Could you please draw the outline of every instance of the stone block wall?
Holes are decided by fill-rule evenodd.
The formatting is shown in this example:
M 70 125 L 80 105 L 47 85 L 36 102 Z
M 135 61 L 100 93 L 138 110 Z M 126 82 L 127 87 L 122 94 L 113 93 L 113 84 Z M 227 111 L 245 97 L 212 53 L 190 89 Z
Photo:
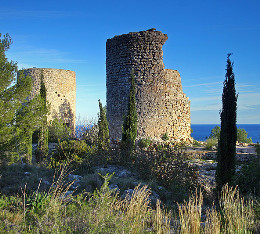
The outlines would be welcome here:
M 50 105 L 50 113 L 48 117 L 48 122 L 54 118 L 63 119 L 68 126 L 75 132 L 76 105 L 76 75 L 74 71 L 60 69 L 42 68 L 30 68 L 24 70 L 24 74 L 32 77 L 33 85 L 32 92 L 28 99 L 32 99 L 36 94 L 39 94 L 40 90 L 40 80 L 41 74 L 43 74 L 45 86 L 46 86 L 46 96 L 47 100 Z
M 149 31 L 134 32 L 114 37 L 107 40 L 106 47 L 106 75 L 107 97 L 107 116 L 109 124 L 110 135 L 112 139 L 121 138 L 121 128 L 123 120 L 123 116 L 127 113 L 130 84 L 130 74 L 133 69 L 136 75 L 136 102 L 138 121 L 137 138 L 148 138 L 159 139 L 164 133 L 168 133 L 169 137 L 173 140 L 177 141 L 190 141 L 190 103 L 188 98 L 182 91 L 181 79 L 178 71 L 174 70 L 164 69 L 162 47 L 168 38 L 168 36 L 159 31 L 147 30 Z

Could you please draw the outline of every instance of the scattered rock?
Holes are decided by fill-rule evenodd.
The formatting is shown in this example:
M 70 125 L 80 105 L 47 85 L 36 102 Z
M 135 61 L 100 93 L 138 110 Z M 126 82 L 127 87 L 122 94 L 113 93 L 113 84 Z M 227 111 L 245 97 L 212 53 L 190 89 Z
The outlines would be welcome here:
M 68 178 L 70 181 L 76 180 L 74 181 L 80 181 L 83 177 L 78 175 L 70 174 L 69 173 Z
M 93 187 L 91 186 L 93 185 L 86 185 L 84 188 L 85 192 L 89 193 L 93 193 L 94 191 Z
M 156 193 L 157 192 L 151 191 L 151 193 L 148 199 L 149 199 L 152 206 L 155 206 L 157 202 L 157 200 L 160 200 L 160 196 Z M 128 189 L 126 190 L 125 190 L 122 196 L 122 199 L 126 199 L 125 198 L 128 200 L 131 200 L 132 196 L 134 192 L 134 189 Z
M 42 180 L 42 183 L 46 185 L 51 185 L 51 183 L 47 180 Z
M 121 171 L 116 175 L 121 178 L 132 176 L 131 175 L 133 174 L 131 172 L 125 169 Z
M 152 191 L 152 193 L 149 198 L 150 201 L 152 206 L 156 206 L 157 200 L 160 200 L 160 197 L 156 192 Z
M 109 184 L 109 189 L 112 190 L 114 190 L 116 192 L 120 192 L 120 190 L 119 186 L 115 184 L 111 184 L 110 186 Z
M 69 202 L 73 201 L 72 200 L 71 197 L 74 191 L 67 191 L 67 192 L 61 195 L 60 198 L 61 199 L 64 201 Z
M 127 170 L 124 167 L 120 166 L 116 166 L 110 165 L 106 167 L 97 167 L 96 166 L 95 171 L 102 174 L 110 174 L 114 173 L 116 177 L 123 178 L 128 177 L 135 176 L 135 174 Z
M 125 190 L 122 196 L 122 199 L 126 199 L 125 198 L 128 200 L 131 200 L 134 190 L 135 189 L 129 189 Z

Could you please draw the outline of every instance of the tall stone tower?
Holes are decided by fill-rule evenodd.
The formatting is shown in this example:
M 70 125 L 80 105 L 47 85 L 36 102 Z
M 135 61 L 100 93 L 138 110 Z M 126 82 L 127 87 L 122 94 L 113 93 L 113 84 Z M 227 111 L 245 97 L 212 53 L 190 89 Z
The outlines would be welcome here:
M 32 99 L 36 94 L 39 94 L 40 88 L 40 78 L 43 73 L 44 82 L 46 87 L 46 96 L 47 100 L 50 105 L 50 113 L 48 117 L 48 122 L 54 118 L 63 119 L 67 126 L 69 126 L 74 132 L 75 130 L 76 104 L 76 76 L 75 72 L 69 70 L 46 68 L 30 68 L 24 70 L 24 75 L 28 75 L 32 78 L 33 84 L 32 92 L 28 99 Z
M 164 69 L 162 47 L 168 38 L 168 36 L 159 31 L 153 29 L 147 31 L 133 32 L 108 39 L 106 43 L 106 76 L 107 98 L 107 116 L 109 124 L 110 135 L 112 139 L 121 138 L 123 117 L 127 113 L 130 84 L 130 74 L 133 69 L 136 75 L 136 103 L 138 119 L 137 138 L 148 138 L 159 139 L 163 134 L 167 133 L 169 137 L 177 142 L 181 141 L 190 142 L 190 103 L 188 97 L 182 92 L 181 78 L 179 72 L 175 70 Z

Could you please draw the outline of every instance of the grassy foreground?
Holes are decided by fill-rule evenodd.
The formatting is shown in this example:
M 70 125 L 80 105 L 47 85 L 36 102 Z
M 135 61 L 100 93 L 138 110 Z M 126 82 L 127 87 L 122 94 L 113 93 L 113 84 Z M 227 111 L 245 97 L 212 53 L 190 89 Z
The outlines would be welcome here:
M 174 214 L 163 208 L 159 201 L 157 201 L 156 208 L 151 208 L 150 203 L 149 196 L 151 192 L 147 186 L 137 186 L 131 196 L 121 199 L 115 190 L 111 190 L 108 186 L 111 175 L 104 176 L 104 183 L 101 188 L 92 194 L 88 193 L 81 193 L 76 196 L 68 193 L 70 185 L 64 182 L 67 173 L 64 168 L 53 183 L 48 193 L 39 192 L 39 187 L 34 193 L 27 194 L 27 187 L 21 188 L 22 195 L 12 196 L 0 195 L 0 233 L 112 233 L 215 233 L 257 233 L 253 205 L 251 199 L 247 202 L 240 197 L 237 189 L 226 186 L 223 188 L 219 204 L 218 209 L 214 205 L 203 212 L 203 197 L 201 193 L 195 194 L 188 201 L 178 205 L 178 211 Z

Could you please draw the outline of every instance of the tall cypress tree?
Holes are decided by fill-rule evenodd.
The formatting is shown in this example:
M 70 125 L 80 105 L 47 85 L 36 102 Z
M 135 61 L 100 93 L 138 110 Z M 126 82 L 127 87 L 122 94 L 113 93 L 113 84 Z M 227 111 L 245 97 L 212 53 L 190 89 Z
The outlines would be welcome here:
M 135 147 L 135 142 L 137 135 L 137 121 L 136 104 L 136 100 L 135 96 L 136 94 L 135 83 L 135 79 L 134 70 L 132 70 L 131 75 L 131 83 L 129 96 L 128 111 L 127 115 L 124 118 L 122 129 L 122 143 L 126 145 L 131 154 Z
M 99 108 L 100 112 L 99 111 L 98 127 L 99 131 L 98 132 L 98 148 L 101 150 L 108 150 L 109 148 L 110 141 L 109 137 L 109 133 L 108 122 L 106 117 L 106 113 L 105 109 L 102 105 L 101 101 L 99 100 L 98 99 L 99 104 Z
M 236 146 L 237 136 L 236 118 L 237 116 L 237 100 L 238 96 L 235 89 L 235 77 L 233 71 L 233 64 L 230 60 L 230 54 L 228 54 L 227 59 L 227 65 L 222 97 L 222 109 L 220 113 L 221 124 L 221 128 L 220 137 L 218 145 L 217 159 L 218 163 L 216 173 L 216 178 L 217 188 L 219 192 L 224 184 L 232 182 L 232 179 L 235 173 Z
M 46 95 L 46 88 L 44 82 L 44 77 L 42 73 L 40 79 L 41 80 L 40 87 L 40 96 L 42 111 L 42 119 L 39 133 L 38 142 L 38 160 L 43 158 L 47 156 L 48 154 L 48 128 L 47 115 L 48 111 Z

